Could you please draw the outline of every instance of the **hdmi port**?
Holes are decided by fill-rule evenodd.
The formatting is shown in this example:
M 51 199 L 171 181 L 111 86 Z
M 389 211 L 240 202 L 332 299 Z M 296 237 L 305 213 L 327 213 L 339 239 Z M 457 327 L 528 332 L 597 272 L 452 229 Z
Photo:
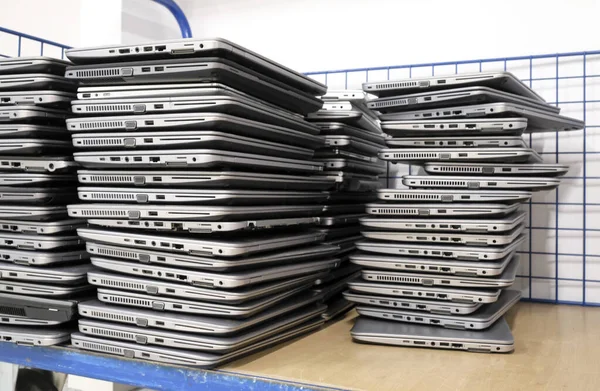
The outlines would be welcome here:
M 413 292 L 409 291 L 402 291 L 402 294 L 405 295 L 413 295 Z
M 405 268 L 408 269 L 416 269 L 416 265 L 405 265 Z
M 461 239 L 459 238 L 452 238 L 452 241 L 455 242 L 461 242 Z
M 476 124 L 467 124 L 464 126 L 468 129 L 471 129 L 476 128 Z
M 448 267 L 442 267 L 441 266 L 440 271 L 445 272 L 450 272 L 451 269 Z
M 460 344 L 452 343 L 452 348 L 462 348 L 463 346 L 463 344 Z
M 426 305 L 416 305 L 416 308 L 419 309 L 426 309 Z
M 424 345 L 427 343 L 424 341 L 414 341 L 413 343 L 416 345 Z
M 438 294 L 438 298 L 441 299 L 446 299 L 448 298 L 447 294 Z
M 440 324 L 440 320 L 436 320 L 432 319 L 430 321 L 431 324 Z
M 453 255 L 453 252 L 443 252 L 443 256 L 445 256 L 449 257 Z
M 417 250 L 408 250 L 408 253 L 411 254 L 417 254 L 420 252 Z

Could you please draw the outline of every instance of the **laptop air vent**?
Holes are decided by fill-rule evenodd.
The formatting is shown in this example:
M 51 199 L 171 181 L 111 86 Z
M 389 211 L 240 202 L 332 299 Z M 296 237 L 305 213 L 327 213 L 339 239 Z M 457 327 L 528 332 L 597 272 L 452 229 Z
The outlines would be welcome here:
M 123 349 L 118 347 L 107 346 L 94 343 L 85 342 L 81 342 L 81 346 L 85 349 L 86 349 L 111 353 L 119 354 L 123 354 Z
M 378 84 L 374 87 L 377 89 L 385 89 L 400 88 L 413 87 L 417 87 L 419 83 L 412 81 L 409 81 L 405 82 L 398 82 L 386 83 Z
M 131 340 L 135 340 L 135 335 L 131 333 L 121 332 L 116 331 L 112 330 L 107 330 L 94 327 L 89 328 L 89 330 L 91 334 L 99 335 L 121 339 Z
M 79 145 L 90 146 L 100 146 L 111 145 L 118 146 L 123 145 L 123 139 L 121 138 L 106 138 L 102 139 L 91 139 L 77 140 L 77 141 Z
M 105 279 L 100 279 L 100 284 L 104 286 L 108 286 L 128 289 L 139 290 L 145 290 L 145 285 L 136 283 L 124 282 Z
M 376 276 L 376 280 L 381 281 L 397 282 L 412 283 L 420 283 L 420 278 L 409 277 L 389 276 Z
M 388 100 L 384 101 L 372 102 L 371 105 L 375 108 L 380 108 L 394 106 L 398 106 L 410 104 L 408 99 L 395 99 L 393 100 Z
M 1 314 L 17 316 L 26 316 L 25 310 L 22 308 L 17 308 L 5 306 L 0 306 L 0 312 Z
M 85 112 L 114 112 L 133 111 L 133 105 L 129 104 L 124 104 L 114 105 L 103 104 L 105 105 L 91 105 L 85 106 Z
M 87 197 L 84 196 L 84 198 L 94 200 L 131 200 L 135 202 L 136 198 L 135 194 L 125 194 L 103 193 L 88 193 Z
M 444 172 L 463 173 L 468 172 L 472 173 L 476 173 L 481 172 L 481 168 L 479 167 L 457 166 L 442 166 L 436 168 L 436 171 Z
M 116 314 L 100 312 L 101 311 L 90 311 L 90 316 L 95 318 L 112 320 L 130 323 L 134 323 L 135 322 L 135 318 L 131 316 Z
M 378 208 L 376 208 L 371 210 L 373 211 L 377 214 L 390 214 L 394 215 L 401 214 L 418 214 L 418 210 L 416 209 L 398 209 Z
M 391 154 L 393 158 L 399 159 L 418 158 L 423 159 L 428 158 L 437 159 L 438 157 L 438 153 L 433 153 L 418 152 L 414 153 L 395 153 Z M 387 156 L 389 154 L 386 154 L 386 158 Z
M 422 180 L 418 183 L 422 186 L 447 186 L 462 187 L 467 185 L 466 181 L 444 180 Z
M 133 177 L 131 176 L 113 175 L 92 175 L 90 176 L 89 177 L 89 182 L 103 182 L 108 183 L 115 182 L 119 183 L 123 182 L 128 183 L 133 181 Z
M 82 210 L 80 214 L 80 215 L 85 216 L 102 216 L 106 217 L 119 216 L 128 216 L 128 213 L 126 211 L 112 210 Z
M 137 306 L 147 307 L 151 307 L 153 303 L 149 300 L 136 299 L 123 297 L 111 296 L 103 296 L 101 297 L 110 302 L 130 305 Z
M 121 73 L 119 68 L 113 68 L 111 69 L 88 70 L 76 71 L 76 77 L 81 78 L 100 78 L 110 76 L 117 76 Z
M 96 121 L 92 122 L 83 122 L 79 123 L 79 128 L 82 129 L 101 129 L 119 128 L 124 127 L 124 125 L 123 121 Z
M 438 200 L 440 199 L 439 195 L 433 194 L 395 194 L 394 197 L 395 199 L 412 200 Z
M 125 251 L 112 249 L 100 248 L 96 248 L 96 253 L 100 255 L 110 256 L 120 258 L 133 259 L 137 259 L 136 253 Z

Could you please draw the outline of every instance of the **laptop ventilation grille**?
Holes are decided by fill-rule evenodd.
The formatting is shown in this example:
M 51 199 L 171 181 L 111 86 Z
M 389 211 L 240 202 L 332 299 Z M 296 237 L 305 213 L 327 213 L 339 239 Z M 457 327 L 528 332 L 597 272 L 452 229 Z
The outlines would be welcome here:
M 376 212 L 374 213 L 383 214 L 417 214 L 419 210 L 415 209 L 394 209 L 380 208 L 377 208 L 372 210 Z
M 145 290 L 145 285 L 141 284 L 126 282 L 117 281 L 105 279 L 101 279 L 100 281 L 101 285 L 106 286 L 125 288 L 127 288 L 137 290 Z
M 420 283 L 420 279 L 419 278 L 407 277 L 387 276 L 378 276 L 377 275 L 376 280 L 381 281 L 401 282 L 410 283 Z
M 149 300 L 135 299 L 123 297 L 111 296 L 103 296 L 103 298 L 104 298 L 110 302 L 140 306 L 151 307 L 153 303 Z
M 123 354 L 123 349 L 121 348 L 109 346 L 86 342 L 81 342 L 81 346 L 85 349 L 106 352 L 110 353 Z
M 84 70 L 76 71 L 76 77 L 86 78 L 99 77 L 113 76 L 117 76 L 121 73 L 119 68 L 114 68 L 112 69 L 89 70 Z
M 91 175 L 90 177 L 89 175 L 90 182 L 130 182 L 134 181 L 132 176 L 127 176 L 105 175 Z
M 133 194 L 125 194 L 103 193 L 88 193 L 88 199 L 101 200 L 99 199 L 106 200 L 136 200 L 136 196 Z
M 395 153 L 391 154 L 393 158 L 434 158 L 434 159 L 438 157 L 438 153 L 427 153 L 419 152 L 417 153 Z
M 482 170 L 478 167 L 469 167 L 455 166 L 451 166 L 445 167 L 447 166 L 442 166 L 438 168 L 437 167 L 436 171 L 445 172 L 461 172 L 459 173 L 468 172 L 477 172 L 478 174 Z
M 90 129 L 111 128 L 116 128 L 123 127 L 124 125 L 123 121 L 96 121 L 94 122 L 85 122 L 79 123 L 79 128 L 84 129 Z
M 97 254 L 102 255 L 110 256 L 119 258 L 136 259 L 137 259 L 136 253 L 119 250 L 101 248 L 97 248 L 96 251 Z
M 120 332 L 111 330 L 107 330 L 93 327 L 88 330 L 92 333 L 92 334 L 123 339 L 131 340 L 135 340 L 135 335 L 131 333 Z
M 82 210 L 80 214 L 83 216 L 105 216 L 109 217 L 114 216 L 128 216 L 128 214 L 126 211 L 110 210 Z
M 1 314 L 17 316 L 26 316 L 25 310 L 21 308 L 17 308 L 5 306 L 0 306 L 0 312 Z
M 130 323 L 135 322 L 135 318 L 131 316 L 121 315 L 117 314 L 107 313 L 96 311 L 90 311 L 90 315 L 95 318 L 106 319 L 125 322 L 129 322 Z
M 128 104 L 112 105 L 108 105 L 104 104 L 106 105 L 95 105 L 85 106 L 85 111 L 88 112 L 96 112 L 117 111 L 132 111 L 133 109 L 133 105 Z
M 111 139 L 113 138 L 109 139 L 91 139 L 77 140 L 78 144 L 80 145 L 84 145 L 88 146 L 90 145 L 94 146 L 103 145 L 114 145 L 118 146 L 123 145 L 123 139 L 117 138 Z
M 419 86 L 417 82 L 411 81 L 413 82 L 404 82 L 386 83 L 378 84 L 374 87 L 377 89 L 384 89 L 397 88 L 414 87 Z
M 464 181 L 463 181 L 441 180 L 421 180 L 419 185 L 426 186 L 466 186 L 468 182 Z
M 414 98 L 410 98 L 412 99 L 400 99 L 390 100 L 378 102 L 373 102 L 370 104 L 374 107 L 372 108 L 377 108 L 395 106 L 401 105 L 416 104 L 417 102 L 418 101 Z
M 438 200 L 440 199 L 439 195 L 425 194 L 395 194 L 394 197 L 395 199 L 416 200 L 416 199 L 423 200 Z

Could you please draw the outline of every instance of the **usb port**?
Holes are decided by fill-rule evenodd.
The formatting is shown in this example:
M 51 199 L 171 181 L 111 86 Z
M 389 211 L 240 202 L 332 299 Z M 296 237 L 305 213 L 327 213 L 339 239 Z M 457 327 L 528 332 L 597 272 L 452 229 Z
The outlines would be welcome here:
M 431 254 L 434 255 L 439 255 L 442 253 L 439 251 L 432 251 Z
M 467 157 L 468 154 L 466 153 L 459 153 L 458 156 L 461 157 Z
M 143 72 L 150 72 L 151 68 L 149 67 L 142 67 L 141 70 Z
M 450 344 L 445 342 L 441 342 L 439 345 L 442 347 L 449 347 L 450 345 Z
M 420 252 L 417 250 L 408 250 L 408 253 L 411 254 L 417 254 Z
M 464 141 L 463 144 L 465 146 L 472 146 L 475 144 L 471 141 Z
M 449 124 L 449 128 L 456 128 L 459 126 L 455 124 L 451 124 L 450 126 Z M 451 113 L 451 111 L 445 111 L 444 110 L 443 115 L 450 115 Z
M 451 129 L 454 128 L 458 128 L 458 124 L 451 124 L 447 126 Z M 449 112 L 445 112 L 443 113 L 448 115 L 451 113 Z
M 437 271 L 438 269 L 438 267 L 432 266 L 431 265 L 428 269 L 432 271 Z
M 152 46 L 145 46 L 143 49 L 144 52 L 148 52 L 152 51 Z
M 423 117 L 431 117 L 434 115 L 431 113 L 425 113 L 424 112 Z
M 435 294 L 433 293 L 426 293 L 426 297 L 435 297 Z
M 456 141 L 448 141 L 448 145 L 456 145 L 457 144 Z
M 445 84 L 446 82 L 446 80 L 445 79 L 441 79 L 437 81 L 437 84 Z
M 118 157 L 110 157 L 110 161 L 120 161 L 120 158 Z
M 416 269 L 416 265 L 405 265 L 405 268 L 408 269 Z
M 134 162 L 140 162 L 142 161 L 142 157 L 135 157 L 133 158 Z
M 414 341 L 413 343 L 416 345 L 424 345 L 427 343 L 424 341 Z
M 424 224 L 415 224 L 415 227 L 418 228 L 424 228 L 427 226 Z
M 402 294 L 405 295 L 413 295 L 413 292 L 409 291 L 402 291 Z
M 172 273 L 165 273 L 165 276 L 168 278 L 173 278 L 176 276 Z
M 173 308 L 176 309 L 182 309 L 182 305 L 177 304 L 173 304 Z
M 496 186 L 497 184 L 497 182 L 488 182 L 488 186 Z
M 461 242 L 461 239 L 459 238 L 452 238 L 452 242 L 458 242 L 456 243 Z
M 444 284 L 450 284 L 450 281 L 448 280 L 441 280 L 441 283 Z
M 142 272 L 144 274 L 152 275 L 154 273 L 150 270 L 143 269 Z
M 421 305 L 419 304 L 415 306 L 417 307 L 415 308 L 420 309 L 426 309 L 426 305 Z
M 145 125 L 154 125 L 154 121 L 152 120 L 147 120 L 143 123 L 145 123 Z
M 165 200 L 165 195 L 156 195 L 156 199 L 159 200 Z
M 451 225 L 450 227 L 453 229 L 460 229 L 461 227 L 461 225 Z
M 502 172 L 510 172 L 511 170 L 511 168 L 502 168 Z
M 162 177 L 154 177 L 153 176 L 152 181 L 157 182 L 162 182 Z
M 380 300 L 380 304 L 384 305 L 388 305 L 391 303 L 388 301 Z
M 149 211 L 148 214 L 150 216 L 154 216 L 154 217 L 158 216 L 158 212 L 156 211 Z
M 162 104 L 155 104 L 154 107 L 156 109 L 163 109 L 164 107 L 164 105 Z
M 424 97 L 424 101 L 430 101 L 433 99 L 430 97 Z
M 146 241 L 144 240 L 134 240 L 134 244 L 143 245 L 147 244 L 146 243 Z
M 431 129 L 435 128 L 435 125 L 427 124 L 423 126 L 425 127 L 423 128 L 427 129 Z
M 163 71 L 164 71 L 164 66 L 157 66 L 153 69 L 158 72 Z
M 130 49 L 119 49 L 119 53 L 121 54 L 125 54 L 130 53 Z
M 170 244 L 167 242 L 160 242 L 160 246 L 163 247 L 170 247 Z
M 419 317 L 415 317 L 415 319 L 414 317 L 415 321 L 423 321 L 423 318 Z
M 468 195 L 463 195 L 462 194 L 461 199 L 466 200 L 470 199 L 470 196 Z
M 448 225 L 444 224 L 440 224 L 439 227 L 441 229 L 448 228 Z
M 404 307 L 410 307 L 410 304 L 408 303 L 401 303 L 401 306 Z
M 442 241 L 447 241 L 450 239 L 447 237 L 440 237 L 439 240 Z

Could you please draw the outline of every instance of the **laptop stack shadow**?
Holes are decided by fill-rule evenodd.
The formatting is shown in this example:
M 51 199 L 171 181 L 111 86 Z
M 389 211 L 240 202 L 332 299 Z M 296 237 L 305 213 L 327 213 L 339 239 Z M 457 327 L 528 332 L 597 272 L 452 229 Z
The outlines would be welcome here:
M 566 174 L 569 166 L 544 163 L 539 154 L 528 146 L 521 136 L 523 132 L 560 131 L 582 129 L 584 122 L 558 115 L 560 109 L 548 104 L 532 90 L 506 71 L 364 84 L 363 89 L 379 97 L 368 102 L 368 106 L 379 111 L 388 148 L 379 151 L 379 158 L 394 164 L 410 164 L 417 175 L 403 175 L 401 188 L 379 190 L 379 201 L 366 206 L 369 216 L 361 219 L 363 240 L 356 244 L 360 252 L 351 256 L 351 262 L 363 266 L 362 281 L 351 282 L 345 298 L 357 303 L 360 316 L 352 331 L 353 338 L 360 342 L 484 352 L 511 352 L 514 348 L 513 337 L 503 315 L 520 299 L 520 292 L 512 289 L 519 266 L 519 250 L 526 241 L 526 209 L 523 204 L 531 200 L 532 192 L 554 189 L 560 184 L 556 177 Z
M 93 293 L 93 287 L 87 283 L 86 273 L 91 267 L 84 245 L 76 233 L 76 228 L 83 226 L 86 222 L 68 218 L 66 205 L 76 199 L 76 178 L 70 136 L 65 127 L 65 120 L 71 100 L 75 95 L 76 84 L 63 77 L 68 62 L 44 57 L 0 59 L 0 340 L 26 345 L 52 345 L 69 341 L 73 325 L 69 323 L 75 318 L 77 302 Z
M 328 316 L 325 303 L 339 287 L 330 277 L 348 278 L 347 268 L 339 269 L 346 256 L 347 236 L 358 234 L 357 226 L 338 225 L 337 221 L 358 223 L 355 214 L 364 212 L 364 198 L 360 207 L 343 199 L 340 204 L 330 202 L 338 193 L 330 193 L 350 182 L 322 172 L 325 162 L 313 159 L 314 152 L 326 146 L 318 126 L 305 120 L 305 116 L 321 108 L 326 87 L 242 47 L 222 39 L 200 40 L 193 39 L 140 45 L 68 50 L 66 55 L 78 65 L 66 69 L 66 78 L 81 83 L 71 109 L 77 116 L 66 121 L 77 150 L 73 157 L 85 168 L 78 172 L 80 202 L 68 206 L 69 216 L 88 219 L 89 227 L 77 230 L 98 270 L 88 273 L 89 282 L 98 287 L 98 299 L 80 304 L 79 332 L 72 335 L 73 346 L 83 349 L 175 364 L 211 367 L 318 328 Z M 349 185 L 362 186 L 356 180 Z

